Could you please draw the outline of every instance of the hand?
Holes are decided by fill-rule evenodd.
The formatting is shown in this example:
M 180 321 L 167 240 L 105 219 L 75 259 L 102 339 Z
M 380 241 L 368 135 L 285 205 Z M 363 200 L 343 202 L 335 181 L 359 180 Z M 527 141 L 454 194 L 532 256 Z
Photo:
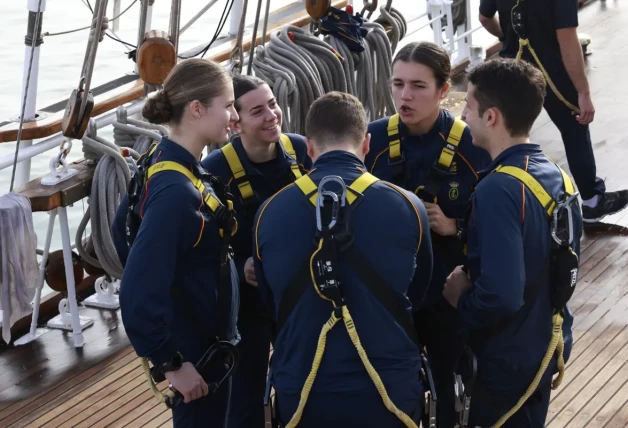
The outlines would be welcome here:
M 576 115 L 576 119 L 580 124 L 585 125 L 591 123 L 594 119 L 595 111 L 590 94 L 591 93 L 579 93 L 578 98 L 578 103 L 580 111 L 580 114 Z
M 445 216 L 441 209 L 437 204 L 427 202 L 423 202 L 427 211 L 430 227 L 434 232 L 442 236 L 454 236 L 458 231 L 455 219 L 452 219 Z
M 255 274 L 253 258 L 249 257 L 245 263 L 244 267 L 244 271 L 245 279 L 248 283 L 254 286 L 258 286 L 258 284 L 256 280 L 256 274 Z
M 172 387 L 184 396 L 184 403 L 188 403 L 192 401 L 200 398 L 208 394 L 208 386 L 204 380 L 190 362 L 184 362 L 179 370 L 166 372 L 165 376 Z
M 447 278 L 444 288 L 443 295 L 450 305 L 457 309 L 458 301 L 462 293 L 467 289 L 471 287 L 471 282 L 468 274 L 464 271 L 462 266 L 457 266 L 451 274 Z

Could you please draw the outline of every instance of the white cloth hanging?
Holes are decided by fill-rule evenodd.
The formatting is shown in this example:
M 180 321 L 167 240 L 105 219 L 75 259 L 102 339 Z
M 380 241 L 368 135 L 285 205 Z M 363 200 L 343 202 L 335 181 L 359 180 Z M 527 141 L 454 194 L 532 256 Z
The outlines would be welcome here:
M 37 244 L 37 237 L 34 231 L 31 206 L 28 198 L 18 193 L 13 192 L 0 197 L 0 308 L 2 312 L 2 338 L 8 344 L 11 338 L 11 327 L 20 319 L 32 313 L 32 302 L 36 293 L 39 270 L 36 252 Z

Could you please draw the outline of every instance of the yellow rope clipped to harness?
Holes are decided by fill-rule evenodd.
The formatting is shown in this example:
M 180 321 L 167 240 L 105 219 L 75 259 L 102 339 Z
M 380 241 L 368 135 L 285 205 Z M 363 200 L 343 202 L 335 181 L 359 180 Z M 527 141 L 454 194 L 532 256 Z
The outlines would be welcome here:
M 150 388 L 154 395 L 161 403 L 165 403 L 167 398 L 174 399 L 175 395 L 175 391 L 169 390 L 165 395 L 160 391 L 154 381 L 150 372 L 149 363 L 147 359 L 143 357 L 140 357 L 140 362 L 147 379 Z
M 542 361 L 541 366 L 535 377 L 524 395 L 520 398 L 515 406 L 507 413 L 500 418 L 491 428 L 500 428 L 518 411 L 532 395 L 538 387 L 542 377 L 546 371 L 554 354 L 557 353 L 557 365 L 559 373 L 557 377 L 552 384 L 552 389 L 556 389 L 561 384 L 564 374 L 565 367 L 563 354 L 564 350 L 564 341 L 562 329 L 563 323 L 563 316 L 559 313 L 555 313 L 552 319 L 553 328 L 551 341 L 544 357 Z
M 516 60 L 520 60 L 522 56 L 524 47 L 527 47 L 544 76 L 548 84 L 558 99 L 565 104 L 568 108 L 577 113 L 580 113 L 579 108 L 568 101 L 564 97 L 559 91 L 550 77 L 548 73 L 542 64 L 535 51 L 532 47 L 527 37 L 521 37 L 515 27 L 515 20 L 513 19 L 511 23 L 513 29 L 519 36 L 519 49 L 516 56 Z M 512 11 L 521 6 L 520 5 L 520 0 L 517 0 L 516 4 L 513 6 Z
M 384 385 L 377 372 L 370 362 L 360 340 L 348 307 L 345 304 L 342 308 L 342 318 L 338 318 L 333 311 L 330 318 L 323 326 L 320 333 L 311 371 L 304 384 L 301 394 L 299 405 L 292 417 L 286 428 L 295 428 L 300 421 L 312 387 L 314 383 L 325 350 L 327 333 L 333 328 L 338 321 L 343 320 L 348 332 L 349 336 L 359 355 L 362 362 L 380 395 L 387 409 L 393 413 L 409 428 L 418 428 L 415 422 L 406 414 L 396 407 L 388 395 Z M 312 281 L 317 294 L 325 300 L 331 300 L 319 293 L 314 276 L 312 266 L 315 256 L 322 249 L 323 239 L 320 239 L 318 248 L 312 255 L 310 259 L 310 269 Z

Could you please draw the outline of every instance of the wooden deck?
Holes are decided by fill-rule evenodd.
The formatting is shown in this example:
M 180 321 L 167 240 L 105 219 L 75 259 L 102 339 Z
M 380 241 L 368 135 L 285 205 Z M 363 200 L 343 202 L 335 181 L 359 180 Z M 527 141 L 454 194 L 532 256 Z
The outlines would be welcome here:
M 0 427 L 149 427 L 172 426 L 170 412 L 152 396 L 136 355 L 130 347 L 118 312 L 82 308 L 82 314 L 93 317 L 95 325 L 85 330 L 85 347 L 75 351 L 68 333 L 52 330 L 30 345 L 0 351 Z M 624 427 L 628 425 L 628 244 L 627 234 L 628 215 L 627 211 L 605 220 L 609 223 L 587 228 L 583 245 L 581 278 L 571 306 L 575 314 L 574 336 L 575 344 L 563 384 L 553 395 L 547 420 L 548 427 Z M 610 191 L 628 185 L 628 171 L 622 154 L 627 150 L 628 134 L 622 127 L 626 115 L 624 105 L 628 97 L 628 86 L 619 80 L 628 74 L 628 44 L 619 36 L 628 20 L 628 7 L 611 0 L 589 4 L 580 13 L 581 31 L 592 36 L 594 53 L 588 59 L 588 71 L 597 113 L 592 129 L 599 174 L 606 179 Z M 535 125 L 533 139 L 542 144 L 549 156 L 567 168 L 559 133 L 544 112 Z

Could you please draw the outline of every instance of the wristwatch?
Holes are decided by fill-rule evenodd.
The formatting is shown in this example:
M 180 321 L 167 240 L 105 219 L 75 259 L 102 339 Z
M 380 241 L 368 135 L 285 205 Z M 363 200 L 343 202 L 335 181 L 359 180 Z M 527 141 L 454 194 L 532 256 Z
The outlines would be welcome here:
M 173 355 L 169 361 L 165 363 L 160 366 L 160 371 L 165 374 L 166 372 L 175 371 L 179 370 L 182 366 L 183 362 L 183 358 L 182 353 L 178 352 Z

